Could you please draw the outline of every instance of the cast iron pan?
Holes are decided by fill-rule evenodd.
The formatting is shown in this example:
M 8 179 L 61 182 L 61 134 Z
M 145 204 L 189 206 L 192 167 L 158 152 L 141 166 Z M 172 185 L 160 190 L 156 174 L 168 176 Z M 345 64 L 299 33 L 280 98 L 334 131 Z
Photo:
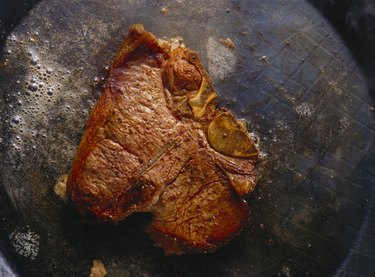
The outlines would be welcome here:
M 102 259 L 109 276 L 329 276 L 373 275 L 375 224 L 372 214 L 374 201 L 375 127 L 373 101 L 360 69 L 343 41 L 327 21 L 306 1 L 213 1 L 158 1 L 132 0 L 124 1 L 63 0 L 39 2 L 8 36 L 2 50 L 0 67 L 1 169 L 1 216 L 2 276 L 88 276 L 93 259 Z M 100 95 L 102 79 L 131 23 L 143 23 L 146 29 L 161 37 L 182 36 L 187 46 L 198 51 L 213 80 L 220 97 L 220 104 L 249 122 L 249 126 L 259 138 L 263 158 L 258 167 L 259 185 L 248 201 L 252 211 L 251 219 L 246 229 L 228 245 L 213 254 L 164 257 L 160 248 L 155 248 L 143 230 L 151 218 L 147 215 L 135 215 L 116 225 L 85 225 L 71 206 L 56 195 L 53 188 L 58 177 L 68 171 L 90 110 Z M 235 48 L 231 51 L 220 41 L 228 37 L 234 41 Z

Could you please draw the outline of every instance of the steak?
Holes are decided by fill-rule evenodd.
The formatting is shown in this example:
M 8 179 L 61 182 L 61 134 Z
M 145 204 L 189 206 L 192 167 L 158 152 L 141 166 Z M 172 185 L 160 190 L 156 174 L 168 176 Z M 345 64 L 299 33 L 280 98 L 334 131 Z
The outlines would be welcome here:
M 67 192 L 78 211 L 90 222 L 114 222 L 121 221 L 134 212 L 152 212 L 153 218 L 147 230 L 155 244 L 163 248 L 166 255 L 213 251 L 225 244 L 241 231 L 248 220 L 249 208 L 244 198 L 254 189 L 256 182 L 254 167 L 258 154 L 244 122 L 237 120 L 230 111 L 216 107 L 217 94 L 213 90 L 209 76 L 203 67 L 196 52 L 182 46 L 174 47 L 166 41 L 157 40 L 151 33 L 145 31 L 141 24 L 132 25 L 112 65 L 102 94 L 91 113 L 70 171 L 67 183 Z

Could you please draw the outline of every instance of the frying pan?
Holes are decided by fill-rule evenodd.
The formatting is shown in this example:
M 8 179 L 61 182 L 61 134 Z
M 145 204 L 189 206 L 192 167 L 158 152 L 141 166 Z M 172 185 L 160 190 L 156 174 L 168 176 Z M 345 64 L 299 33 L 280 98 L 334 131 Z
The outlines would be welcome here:
M 88 276 L 93 259 L 102 260 L 110 276 L 342 276 L 374 276 L 375 236 L 373 209 L 374 196 L 375 132 L 373 100 L 366 82 L 369 66 L 362 71 L 343 40 L 325 18 L 308 1 L 153 1 L 137 0 L 87 1 L 40 1 L 5 38 L 0 67 L 1 167 L 0 192 L 2 276 Z M 256 190 L 248 199 L 252 214 L 248 225 L 242 233 L 226 246 L 212 254 L 164 257 L 143 231 L 150 219 L 148 214 L 135 215 L 118 224 L 93 226 L 84 224 L 70 204 L 63 201 L 55 194 L 53 188 L 57 178 L 68 171 L 90 110 L 100 95 L 102 81 L 129 25 L 142 22 L 147 29 L 160 37 L 182 36 L 187 46 L 198 51 L 212 78 L 222 106 L 228 107 L 240 118 L 245 119 L 258 139 L 263 156 L 258 166 L 259 183 Z M 227 37 L 233 40 L 235 47 L 232 51 L 220 42 Z

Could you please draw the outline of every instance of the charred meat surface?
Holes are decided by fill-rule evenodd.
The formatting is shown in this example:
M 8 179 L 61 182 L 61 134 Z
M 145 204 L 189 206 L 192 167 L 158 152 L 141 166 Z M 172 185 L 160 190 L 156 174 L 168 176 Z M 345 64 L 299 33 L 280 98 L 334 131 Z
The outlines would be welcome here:
M 134 212 L 153 212 L 153 219 L 147 230 L 155 243 L 163 248 L 166 254 L 200 253 L 217 249 L 239 233 L 248 220 L 249 208 L 244 199 L 255 187 L 254 165 L 258 152 L 243 122 L 236 119 L 230 111 L 216 108 L 217 93 L 213 90 L 209 76 L 203 67 L 196 52 L 182 47 L 172 49 L 168 42 L 158 40 L 150 33 L 145 31 L 141 24 L 132 25 L 111 67 L 103 93 L 91 113 L 69 175 L 67 185 L 68 195 L 80 213 L 88 220 L 94 222 L 110 222 L 121 221 Z

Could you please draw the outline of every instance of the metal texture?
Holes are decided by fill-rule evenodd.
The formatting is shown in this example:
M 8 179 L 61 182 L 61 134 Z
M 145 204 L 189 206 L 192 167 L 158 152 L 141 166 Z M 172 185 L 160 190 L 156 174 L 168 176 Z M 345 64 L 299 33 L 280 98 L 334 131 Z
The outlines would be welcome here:
M 364 233 L 371 219 L 374 198 L 375 124 L 372 102 L 360 71 L 347 48 L 327 22 L 306 1 L 152 1 L 138 0 L 118 1 L 61 0 L 40 2 L 8 37 L 0 65 L 1 165 L 1 237 L 12 249 L 18 270 L 26 276 L 88 276 L 93 259 L 101 259 L 107 268 L 108 276 L 302 276 L 343 276 L 360 272 L 370 275 L 375 272 L 371 266 L 375 232 Z M 135 215 L 119 224 L 94 226 L 83 224 L 75 211 L 55 194 L 53 188 L 58 177 L 68 171 L 90 110 L 100 94 L 101 81 L 131 23 L 143 23 L 147 29 L 159 37 L 182 36 L 187 46 L 198 51 L 212 78 L 221 100 L 220 104 L 229 108 L 239 117 L 245 119 L 258 138 L 263 158 L 259 166 L 260 183 L 249 199 L 252 216 L 247 228 L 229 244 L 213 254 L 164 257 L 161 250 L 154 247 L 143 230 L 149 220 L 148 215 Z M 357 255 L 367 255 L 369 262 L 355 265 Z M 231 50 L 222 42 L 229 37 L 236 46 Z

